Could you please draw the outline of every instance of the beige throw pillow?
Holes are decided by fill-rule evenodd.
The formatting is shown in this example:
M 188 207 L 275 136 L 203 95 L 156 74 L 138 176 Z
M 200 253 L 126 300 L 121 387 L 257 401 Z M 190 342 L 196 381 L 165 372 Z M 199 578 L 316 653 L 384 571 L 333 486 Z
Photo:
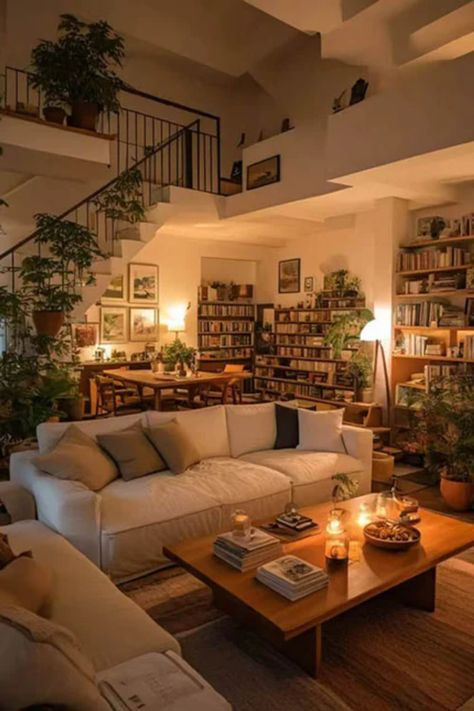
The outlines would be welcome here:
M 116 463 L 123 478 L 127 481 L 166 469 L 166 465 L 164 461 L 146 436 L 141 423 L 137 423 L 133 426 L 117 432 L 107 434 L 97 435 L 97 441 L 110 455 Z
M 41 470 L 58 478 L 79 481 L 93 491 L 99 490 L 118 477 L 118 471 L 113 461 L 103 452 L 94 439 L 85 434 L 77 425 L 70 425 L 62 436 L 57 444 L 51 452 L 37 456 L 34 460 L 34 464 Z
M 199 451 L 194 444 L 183 428 L 175 419 L 162 425 L 156 426 L 145 431 L 151 442 L 163 458 L 171 471 L 175 474 L 183 473 L 187 468 L 200 461 Z M 210 432 L 208 436 L 212 436 Z
M 73 634 L 68 630 L 25 609 L 14 606 L 0 606 L 0 684 L 1 694 L 0 705 L 2 709 L 17 709 L 29 707 L 38 704 L 57 704 L 72 711 L 106 711 L 110 708 L 101 695 L 95 683 L 95 671 L 90 661 L 82 652 Z

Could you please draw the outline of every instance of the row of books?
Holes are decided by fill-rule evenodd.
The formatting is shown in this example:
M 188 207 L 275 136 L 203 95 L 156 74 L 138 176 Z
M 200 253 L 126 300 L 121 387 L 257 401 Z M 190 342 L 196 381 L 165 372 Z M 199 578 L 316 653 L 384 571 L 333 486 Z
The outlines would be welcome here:
M 318 345 L 311 347 L 290 346 L 281 344 L 277 345 L 278 355 L 282 357 L 309 358 L 320 358 L 327 354 L 330 349 L 322 345 Z
M 275 329 L 277 334 L 320 334 L 322 331 L 320 322 L 319 324 L 314 322 L 312 323 L 303 322 L 298 324 L 282 323 L 275 323 Z
M 451 363 L 449 364 L 435 364 L 425 365 L 424 370 L 425 381 L 428 385 L 437 379 L 454 376 L 459 372 L 474 372 L 474 369 L 472 365 L 463 363 Z
M 221 305 L 201 304 L 199 307 L 199 316 L 224 317 L 254 317 L 254 305 Z
M 201 321 L 199 325 L 200 333 L 206 332 L 207 333 L 223 333 L 236 332 L 249 333 L 253 332 L 253 322 L 247 321 L 211 321 Z
M 317 361 L 313 362 L 304 360 L 299 361 L 297 360 L 290 360 L 290 362 L 286 364 L 281 364 L 278 368 L 287 368 L 290 370 L 296 370 L 306 372 L 336 373 L 336 363 L 330 362 L 324 362 Z M 271 368 L 273 363 L 266 363 L 261 360 L 257 360 L 256 366 Z
M 275 319 L 276 323 L 302 323 L 321 322 L 331 321 L 332 310 L 327 310 L 301 311 L 288 311 L 276 312 L 276 317 Z M 345 313 L 338 310 L 338 314 Z
M 253 348 L 234 348 L 230 350 L 222 349 L 209 352 L 201 352 L 197 357 L 198 360 L 206 359 L 216 361 L 223 361 L 237 359 L 248 359 L 252 357 L 253 353 Z
M 219 335 L 200 335 L 200 348 L 204 349 L 217 347 L 216 348 L 232 346 L 248 346 L 252 345 L 252 335 L 236 335 L 223 334 Z
M 295 396 L 303 398 L 315 398 L 325 400 L 352 401 L 352 391 L 343 389 L 333 388 L 329 389 L 323 385 L 307 384 L 291 382 L 286 383 L 273 380 L 266 380 L 256 377 L 255 382 L 255 387 L 260 390 L 269 390 L 281 394 L 293 393 Z
M 452 291 L 464 288 L 466 283 L 466 275 L 462 272 L 458 272 L 451 274 L 442 276 L 434 274 L 429 274 L 427 278 L 421 279 L 406 279 L 403 284 L 402 289 L 400 293 L 405 294 L 438 293 L 445 291 Z
M 468 360 L 474 360 L 474 335 L 465 335 L 463 342 L 463 357 Z
M 413 333 L 404 334 L 399 345 L 403 354 L 407 355 L 420 356 L 425 355 L 426 347 L 429 341 L 429 337 Z
M 461 327 L 466 325 L 466 316 L 463 309 L 455 305 L 446 303 L 431 301 L 427 301 L 420 303 L 410 303 L 397 305 L 395 312 L 395 324 L 401 326 L 409 326 L 438 327 L 456 326 Z
M 297 380 L 304 383 L 312 383 L 333 384 L 334 377 L 334 373 L 315 372 L 317 371 L 303 373 L 300 371 L 295 371 L 290 369 L 286 370 L 276 370 L 270 367 L 257 367 L 255 373 L 257 377 L 261 376 L 263 377 L 293 380 L 291 381 Z
M 324 336 L 315 336 L 310 334 L 306 335 L 283 334 L 279 335 L 278 333 L 278 345 L 294 345 L 303 346 L 324 347 Z
M 398 272 L 414 270 L 436 269 L 437 268 L 461 266 L 473 262 L 470 250 L 449 246 L 443 249 L 427 249 L 417 252 L 411 250 L 401 251 L 397 256 L 397 265 L 396 267 Z

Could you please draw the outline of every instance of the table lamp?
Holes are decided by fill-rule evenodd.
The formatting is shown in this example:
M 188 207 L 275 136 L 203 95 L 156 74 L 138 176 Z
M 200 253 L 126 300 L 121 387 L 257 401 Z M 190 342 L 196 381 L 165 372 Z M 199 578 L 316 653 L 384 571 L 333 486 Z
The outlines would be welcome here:
M 167 325 L 168 331 L 175 332 L 175 339 L 178 340 L 179 332 L 184 332 L 186 329 L 185 318 L 187 310 L 189 310 L 191 304 L 190 302 L 186 305 L 176 305 L 169 308 L 169 317 L 167 321 Z
M 378 360 L 378 355 L 380 350 L 383 367 L 386 395 L 386 401 L 388 417 L 388 421 L 389 427 L 391 420 L 391 400 L 388 375 L 386 360 L 384 349 L 382 344 L 382 340 L 386 333 L 386 329 L 383 322 L 376 318 L 369 321 L 363 328 L 360 334 L 360 341 L 375 342 L 374 371 L 373 375 L 374 385 L 376 379 Z

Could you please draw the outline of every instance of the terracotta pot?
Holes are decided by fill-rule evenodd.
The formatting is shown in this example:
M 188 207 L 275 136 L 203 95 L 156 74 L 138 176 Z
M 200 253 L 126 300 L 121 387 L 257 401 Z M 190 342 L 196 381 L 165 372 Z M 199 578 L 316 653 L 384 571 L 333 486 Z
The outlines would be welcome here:
M 63 311 L 34 311 L 32 315 L 33 321 L 38 335 L 48 336 L 52 338 L 55 338 L 59 332 L 64 322 L 65 317 Z
M 62 125 L 66 116 L 66 112 L 62 108 L 58 107 L 49 107 L 45 106 L 43 110 L 43 116 L 46 121 Z
M 71 115 L 68 120 L 68 125 L 92 131 L 96 131 L 96 125 L 99 114 L 100 113 L 99 108 L 96 104 L 84 102 L 71 102 Z
M 373 451 L 372 454 L 372 476 L 373 480 L 378 481 L 389 482 L 392 480 L 394 469 L 394 463 L 395 461 L 393 456 L 383 452 Z
M 474 498 L 474 484 L 471 482 L 462 482 L 453 480 L 442 476 L 440 482 L 440 491 L 447 505 L 454 510 L 459 511 L 466 511 L 470 509 Z

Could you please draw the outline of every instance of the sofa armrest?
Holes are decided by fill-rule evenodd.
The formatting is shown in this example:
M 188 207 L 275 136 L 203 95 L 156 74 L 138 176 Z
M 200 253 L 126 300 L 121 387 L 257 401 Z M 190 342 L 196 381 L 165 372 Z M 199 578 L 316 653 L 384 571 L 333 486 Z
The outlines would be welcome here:
M 24 488 L 11 481 L 2 481 L 0 484 L 0 499 L 4 504 L 11 519 L 11 523 L 22 520 L 35 519 L 36 515 L 35 501 L 31 493 Z
M 373 436 L 372 431 L 366 428 L 356 427 L 348 425 L 343 425 L 342 432 L 344 443 L 348 454 L 362 462 L 363 468 L 363 474 L 360 478 L 359 487 L 359 495 L 371 492 L 372 468 Z
M 37 451 L 27 451 L 12 454 L 10 461 L 10 472 L 11 480 L 31 492 L 35 500 L 38 519 L 62 535 L 99 567 L 101 562 L 100 549 L 100 520 L 101 497 L 79 482 L 56 478 L 41 471 L 34 465 L 34 460 L 37 455 Z

